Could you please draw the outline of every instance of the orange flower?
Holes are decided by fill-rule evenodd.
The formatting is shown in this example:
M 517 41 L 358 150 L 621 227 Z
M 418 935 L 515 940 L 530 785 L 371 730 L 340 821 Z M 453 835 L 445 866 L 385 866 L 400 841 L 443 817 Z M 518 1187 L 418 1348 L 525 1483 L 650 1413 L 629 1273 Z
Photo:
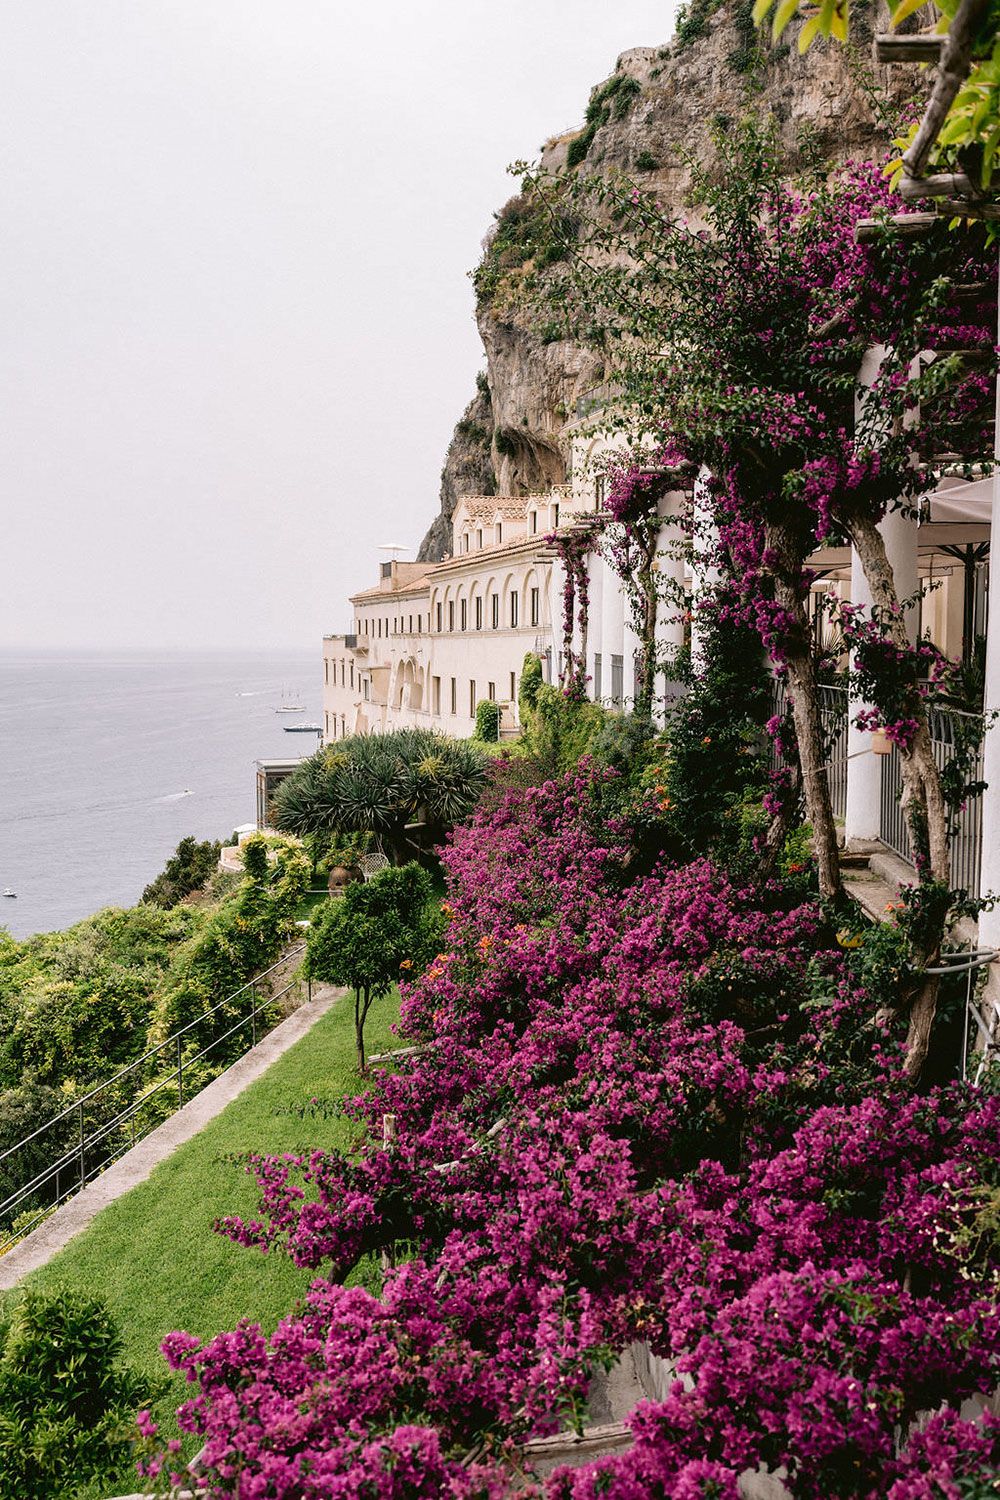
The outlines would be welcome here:
M 480 939 L 478 945 L 479 951 L 485 955 L 489 950 L 493 942 L 492 936 L 488 934 L 484 934 Z
M 412 968 L 413 964 L 413 960 L 408 958 L 401 961 L 400 966 L 400 970 L 408 970 Z

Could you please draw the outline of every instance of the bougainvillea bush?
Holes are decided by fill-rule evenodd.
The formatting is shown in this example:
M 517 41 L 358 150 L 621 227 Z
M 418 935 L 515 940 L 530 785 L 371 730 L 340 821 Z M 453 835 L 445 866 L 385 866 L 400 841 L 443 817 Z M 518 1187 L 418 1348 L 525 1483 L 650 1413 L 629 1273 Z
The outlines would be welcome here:
M 402 1030 L 421 1049 L 348 1106 L 360 1130 L 355 1153 L 255 1159 L 259 1214 L 218 1226 L 232 1240 L 317 1270 L 310 1296 L 268 1340 L 250 1326 L 207 1342 L 175 1333 L 164 1350 L 196 1387 L 179 1420 L 203 1445 L 202 1472 L 210 1496 L 492 1496 L 547 1488 L 551 1496 L 733 1496 L 744 1469 L 782 1470 L 795 1497 L 958 1495 L 1000 1455 L 1000 1430 L 945 1413 L 920 1430 L 917 1415 L 992 1389 L 1000 1374 L 996 1239 L 1000 1100 L 957 1085 L 917 1096 L 903 1076 L 899 1038 L 876 1021 L 877 1003 L 813 902 L 779 885 L 738 886 L 705 859 L 627 883 L 628 829 L 600 815 L 608 773 L 580 772 L 509 796 L 455 835 L 448 853 L 448 926 L 440 955 L 405 993 Z M 589 1380 L 636 1339 L 673 1364 L 677 1378 L 665 1401 L 639 1406 L 631 1451 L 538 1481 L 524 1471 L 524 1441 L 584 1421 Z M 377 1249 L 387 1258 L 382 1297 L 341 1284 L 360 1256 Z M 169 1476 L 172 1455 L 152 1452 L 144 1469 Z

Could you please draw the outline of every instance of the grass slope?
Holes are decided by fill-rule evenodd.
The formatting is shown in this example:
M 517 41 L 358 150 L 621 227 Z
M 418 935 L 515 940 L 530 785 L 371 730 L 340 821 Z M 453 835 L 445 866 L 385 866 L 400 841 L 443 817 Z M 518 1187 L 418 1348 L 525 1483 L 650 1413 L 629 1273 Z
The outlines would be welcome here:
M 342 1118 L 323 1118 L 323 1105 L 360 1091 L 362 1084 L 354 1068 L 353 1003 L 349 995 L 335 1005 L 306 1035 L 200 1133 L 154 1170 L 149 1180 L 104 1209 L 90 1227 L 27 1281 L 38 1286 L 69 1285 L 103 1297 L 120 1327 L 128 1361 L 159 1376 L 167 1369 L 157 1349 L 165 1334 L 180 1327 L 202 1338 L 233 1326 L 242 1318 L 260 1322 L 269 1332 L 307 1287 L 314 1273 L 295 1268 L 288 1259 L 238 1247 L 212 1231 L 214 1219 L 228 1213 L 250 1214 L 256 1206 L 255 1187 L 231 1157 L 248 1151 L 295 1152 L 348 1144 L 353 1126 Z M 397 992 L 372 1007 L 365 1035 L 372 1051 L 392 1045 L 389 1024 L 399 1016 Z M 155 1412 L 168 1436 L 173 1430 L 172 1412 L 190 1389 L 176 1378 Z M 319 1110 L 308 1110 L 312 1099 L 320 1100 Z M 123 1488 L 135 1488 L 128 1473 Z

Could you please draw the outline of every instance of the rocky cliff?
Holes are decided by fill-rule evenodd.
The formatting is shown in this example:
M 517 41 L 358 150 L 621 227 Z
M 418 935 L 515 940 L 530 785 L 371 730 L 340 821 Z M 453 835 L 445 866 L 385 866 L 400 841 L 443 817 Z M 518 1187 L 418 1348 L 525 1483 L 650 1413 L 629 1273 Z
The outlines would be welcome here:
M 815 46 L 804 59 L 798 55 L 794 26 L 777 47 L 753 29 L 750 0 L 693 0 L 679 15 L 676 35 L 669 46 L 624 51 L 608 79 L 593 90 L 581 129 L 550 140 L 542 149 L 542 167 L 552 171 L 584 164 L 587 171 L 627 172 L 672 208 L 681 209 L 690 186 L 688 159 L 711 160 L 713 125 L 752 112 L 774 117 L 791 176 L 804 162 L 806 153 L 821 153 L 832 163 L 885 155 L 890 123 L 879 101 L 902 102 L 901 88 L 913 83 L 872 64 L 863 7 L 852 7 L 853 47 Z M 566 479 L 566 428 L 598 398 L 603 369 L 593 353 L 557 338 L 518 298 L 518 278 L 542 265 L 552 249 L 536 210 L 526 198 L 516 195 L 496 214 L 476 276 L 478 326 L 487 356 L 488 401 L 482 393 L 459 421 L 442 476 L 441 510 L 422 545 L 421 558 L 438 558 L 450 550 L 450 517 L 457 494 L 490 487 L 487 475 L 501 493 L 527 493 Z M 475 444 L 469 442 L 469 422 L 476 428 Z M 488 444 L 480 430 L 489 425 Z

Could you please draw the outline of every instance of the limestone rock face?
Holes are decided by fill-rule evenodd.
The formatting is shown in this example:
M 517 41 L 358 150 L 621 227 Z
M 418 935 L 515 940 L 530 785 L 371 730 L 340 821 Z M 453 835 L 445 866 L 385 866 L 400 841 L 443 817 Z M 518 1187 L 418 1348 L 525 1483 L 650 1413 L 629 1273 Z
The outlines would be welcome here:
M 447 452 L 441 478 L 439 511 L 423 540 L 417 555 L 417 561 L 438 562 L 452 553 L 452 535 L 451 518 L 458 498 L 462 495 L 482 495 L 494 493 L 497 488 L 491 450 L 494 421 L 489 389 L 483 378 L 473 398 L 457 424 Z
M 871 61 L 865 11 L 855 6 L 853 47 L 816 44 L 805 58 L 797 54 L 795 25 L 778 47 L 751 26 L 749 0 L 690 0 L 681 35 L 668 46 L 635 48 L 621 54 L 610 77 L 592 92 L 586 124 L 544 144 L 540 163 L 551 172 L 582 162 L 585 172 L 628 173 L 676 211 L 682 211 L 691 183 L 691 157 L 709 166 L 713 155 L 712 126 L 753 113 L 775 118 L 790 176 L 817 154 L 834 166 L 850 160 L 883 158 L 888 148 L 892 109 L 912 84 L 907 70 L 876 67 Z M 484 244 L 484 265 L 494 274 L 478 281 L 477 321 L 487 357 L 493 473 L 500 493 L 522 494 L 564 482 L 567 464 L 566 426 L 598 405 L 603 369 L 593 352 L 557 338 L 517 301 L 519 257 L 526 271 L 537 265 L 538 241 L 532 239 L 529 203 L 516 195 L 500 212 Z M 486 462 L 479 449 L 473 462 L 459 439 L 469 411 L 457 427 L 442 481 L 442 510 L 422 548 L 451 548 L 444 540 L 455 494 L 482 488 L 481 479 L 465 484 L 467 466 Z M 872 100 L 889 100 L 888 117 L 876 118 Z

